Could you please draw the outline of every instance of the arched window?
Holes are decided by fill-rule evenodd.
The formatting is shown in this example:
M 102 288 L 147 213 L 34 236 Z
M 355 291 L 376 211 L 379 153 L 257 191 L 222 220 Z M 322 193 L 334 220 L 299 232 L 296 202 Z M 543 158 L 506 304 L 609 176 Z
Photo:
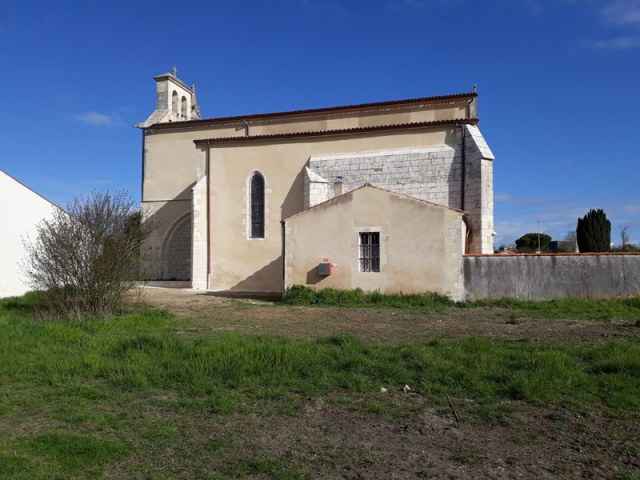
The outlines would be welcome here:
M 181 101 L 181 115 L 183 119 L 187 119 L 187 100 L 185 96 L 182 96 Z
M 264 178 L 260 173 L 256 172 L 251 178 L 250 191 L 250 205 L 251 225 L 250 238 L 264 238 L 264 212 L 265 214 Z
M 178 103 L 179 99 L 178 94 L 176 91 L 173 91 L 172 96 L 172 112 L 173 114 L 177 114 L 178 112 Z

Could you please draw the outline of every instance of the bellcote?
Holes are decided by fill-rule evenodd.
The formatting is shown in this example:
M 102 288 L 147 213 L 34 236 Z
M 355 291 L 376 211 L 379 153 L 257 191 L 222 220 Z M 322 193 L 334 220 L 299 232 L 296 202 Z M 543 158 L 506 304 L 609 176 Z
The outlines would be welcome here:
M 163 123 L 184 121 L 200 119 L 201 117 L 199 108 L 196 97 L 195 86 L 189 87 L 177 77 L 177 71 L 174 66 L 172 73 L 166 73 L 153 78 L 156 82 L 156 106 L 155 110 L 146 121 L 135 126 L 141 128 L 145 128 L 158 123 Z

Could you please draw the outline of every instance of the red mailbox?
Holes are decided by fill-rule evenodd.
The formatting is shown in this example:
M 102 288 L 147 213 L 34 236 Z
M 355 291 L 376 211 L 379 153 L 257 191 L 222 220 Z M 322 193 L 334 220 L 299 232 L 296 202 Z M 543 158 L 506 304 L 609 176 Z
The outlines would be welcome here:
M 332 275 L 333 266 L 331 263 L 327 262 L 323 262 L 319 264 L 318 270 L 318 274 L 321 276 L 328 276 Z

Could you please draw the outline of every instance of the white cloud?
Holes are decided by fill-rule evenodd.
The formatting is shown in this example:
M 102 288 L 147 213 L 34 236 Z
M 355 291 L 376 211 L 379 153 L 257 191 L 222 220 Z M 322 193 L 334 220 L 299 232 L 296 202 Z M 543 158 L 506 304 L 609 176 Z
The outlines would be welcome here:
M 596 49 L 607 50 L 605 49 L 614 50 L 624 50 L 640 48 L 640 36 L 630 35 L 628 36 L 621 36 L 608 39 L 590 41 L 585 43 L 585 46 Z
M 104 114 L 92 111 L 88 111 L 83 113 L 77 114 L 73 114 L 72 118 L 77 121 L 86 124 L 97 127 L 110 127 L 122 124 L 118 115 L 112 115 Z
M 494 193 L 494 202 L 499 203 L 511 203 L 515 201 L 515 197 L 513 195 L 506 193 L 502 193 L 496 192 L 498 193 Z
M 614 32 L 612 35 L 605 38 L 584 40 L 578 43 L 584 48 L 595 50 L 609 50 L 626 51 L 636 49 L 640 49 L 640 34 L 637 33 L 640 29 L 640 0 L 609 0 L 600 10 L 600 18 L 603 23 L 611 28 Z
M 610 0 L 607 5 L 602 10 L 602 16 L 605 22 L 612 25 L 623 25 L 640 27 L 640 0 Z

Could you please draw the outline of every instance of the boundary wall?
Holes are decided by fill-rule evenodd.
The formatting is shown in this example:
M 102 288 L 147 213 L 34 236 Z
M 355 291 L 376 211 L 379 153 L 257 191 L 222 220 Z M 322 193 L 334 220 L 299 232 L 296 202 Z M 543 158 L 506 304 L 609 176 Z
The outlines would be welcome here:
M 507 297 L 522 300 L 549 300 L 567 298 L 610 298 L 634 296 L 640 295 L 640 254 L 627 254 L 606 253 L 602 254 L 536 254 L 514 255 L 465 255 L 464 260 L 464 271 L 465 299 L 470 300 L 497 299 Z

